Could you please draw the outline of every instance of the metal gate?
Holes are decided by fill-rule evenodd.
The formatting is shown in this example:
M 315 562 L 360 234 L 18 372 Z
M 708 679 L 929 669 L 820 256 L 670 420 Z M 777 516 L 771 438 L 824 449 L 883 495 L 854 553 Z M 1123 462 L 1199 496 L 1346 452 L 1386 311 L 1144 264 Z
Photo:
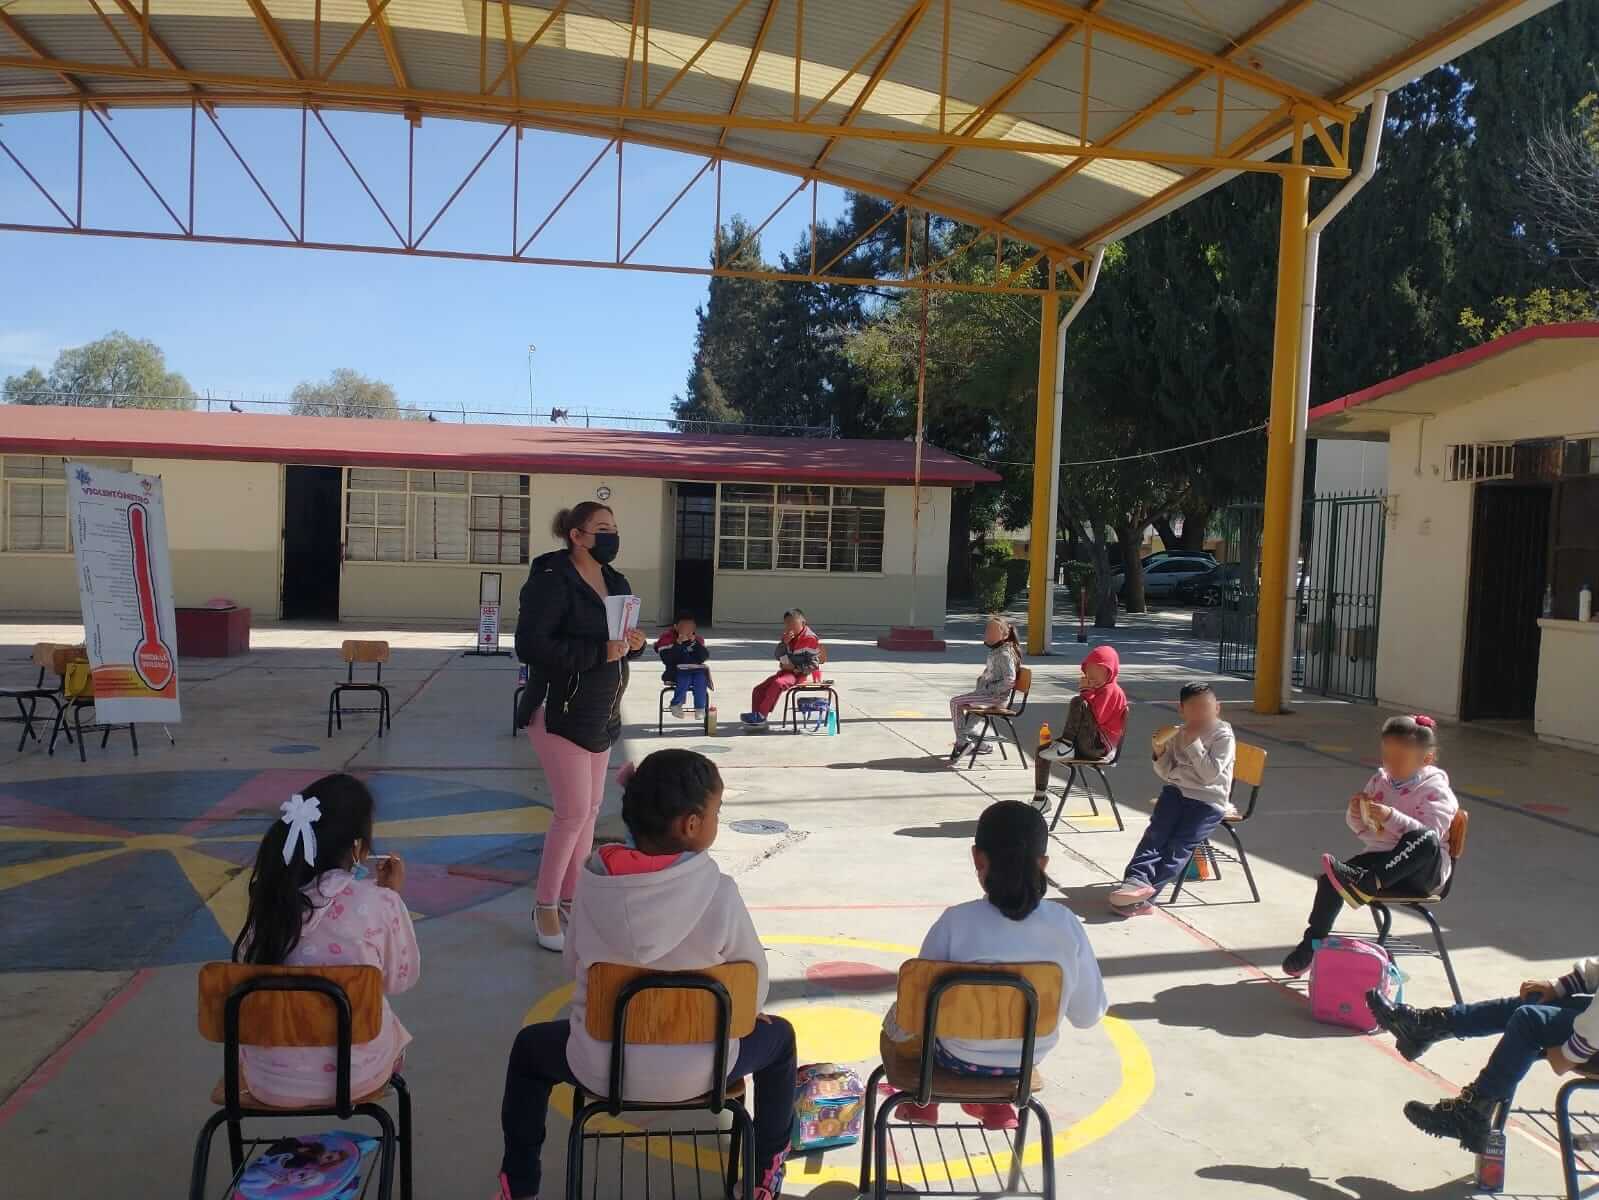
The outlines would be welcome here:
M 1339 493 L 1317 496 L 1303 507 L 1295 603 L 1293 682 L 1308 692 L 1364 701 L 1376 700 L 1375 675 L 1387 496 L 1380 493 Z M 1223 597 L 1218 663 L 1221 672 L 1253 677 L 1259 594 L 1259 564 L 1262 509 L 1258 503 L 1230 507 L 1224 517 L 1228 560 L 1238 564 L 1238 586 Z

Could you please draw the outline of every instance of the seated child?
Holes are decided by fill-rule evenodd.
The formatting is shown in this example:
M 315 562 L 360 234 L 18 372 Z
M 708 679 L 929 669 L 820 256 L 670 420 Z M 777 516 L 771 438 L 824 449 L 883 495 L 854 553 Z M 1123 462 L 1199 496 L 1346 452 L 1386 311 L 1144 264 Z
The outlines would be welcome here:
M 1033 806 L 1017 801 L 998 801 L 988 806 L 979 818 L 971 857 L 985 897 L 947 908 L 924 937 L 918 958 L 971 963 L 1022 962 L 1058 962 L 1063 972 L 1059 1016 L 1080 1030 L 1096 1025 L 1108 1009 L 1100 969 L 1079 917 L 1063 904 L 1045 903 L 1048 834 L 1042 815 Z M 1020 1072 L 1021 1039 L 970 1040 L 939 1039 L 933 1049 L 938 1067 L 964 1075 L 1014 1077 Z M 992 1129 L 1016 1128 L 1018 1118 L 1009 1104 L 963 1104 L 961 1109 Z M 897 1110 L 906 1120 L 937 1123 L 938 1105 L 901 1105 Z M 911 1040 L 891 1008 L 885 1019 L 885 1034 L 897 1043 Z M 1034 1051 L 1036 1065 L 1058 1042 L 1058 1030 L 1036 1039 Z
M 1556 981 L 1525 981 L 1516 997 L 1423 1010 L 1393 1003 L 1375 989 L 1366 995 L 1374 1018 L 1383 1029 L 1395 1035 L 1399 1052 L 1412 1062 L 1434 1043 L 1447 1037 L 1464 1038 L 1499 1036 L 1499 1042 L 1473 1083 L 1464 1087 L 1458 1096 L 1428 1105 L 1415 1100 L 1405 1104 L 1403 1114 L 1417 1128 L 1436 1137 L 1457 1139 L 1466 1151 L 1482 1153 L 1499 1105 L 1509 1105 L 1521 1080 L 1539 1059 L 1545 1059 L 1558 1076 L 1576 1069 L 1599 1070 L 1599 1009 L 1592 1007 L 1593 994 L 1599 985 L 1599 956 L 1576 961 L 1573 971 Z
M 954 764 L 970 747 L 971 737 L 969 712 L 973 709 L 1002 706 L 1007 702 L 1016 680 L 1021 661 L 1021 650 L 1014 627 L 1002 616 L 994 615 L 988 618 L 984 632 L 984 644 L 988 652 L 984 668 L 973 691 L 951 698 L 949 705 L 956 740 L 948 759 Z M 985 741 L 979 750 L 980 754 L 991 752 L 991 744 Z
M 580 1084 L 593 1095 L 608 1094 L 611 1043 L 592 1039 L 585 1030 L 587 974 L 592 963 L 605 962 L 671 971 L 696 969 L 733 961 L 752 961 L 758 972 L 756 1005 L 765 1004 L 769 972 L 763 947 L 733 879 L 723 875 L 707 852 L 716 839 L 724 785 L 716 768 L 705 756 L 681 748 L 654 751 L 634 771 L 624 770 L 623 818 L 633 845 L 604 845 L 588 860 L 578 882 L 563 954 L 576 985 L 569 1019 L 526 1026 L 516 1037 L 509 1061 L 501 1112 L 504 1149 L 497 1200 L 538 1196 L 541 1176 L 540 1155 L 551 1088 L 557 1083 Z M 728 1043 L 729 1080 L 755 1076 L 755 1150 L 760 1173 L 752 1191 L 757 1200 L 774 1200 L 780 1192 L 793 1115 L 797 1063 L 794 1029 L 784 1018 L 761 1014 L 749 1036 Z M 713 1050 L 707 1045 L 645 1045 L 627 1050 L 625 1089 L 630 1101 L 687 1100 L 708 1090 Z
M 697 632 L 697 623 L 692 613 L 684 611 L 678 614 L 672 627 L 665 631 L 654 645 L 663 663 L 662 682 L 675 688 L 669 709 L 674 717 L 684 717 L 684 700 L 692 693 L 695 711 L 703 718 L 708 708 L 709 672 L 704 666 L 710 656 L 708 648 Z
M 1314 956 L 1314 943 L 1329 935 L 1343 903 L 1357 908 L 1386 892 L 1395 895 L 1430 895 L 1444 884 L 1452 867 L 1444 841 L 1459 806 L 1445 772 L 1433 764 L 1436 756 L 1436 727 L 1432 717 L 1395 716 L 1384 722 L 1381 735 L 1381 767 L 1347 806 L 1346 823 L 1366 849 L 1344 861 L 1323 853 L 1321 874 L 1304 937 L 1283 962 L 1284 973 L 1295 978 L 1309 970 Z
M 752 694 L 752 710 L 742 715 L 743 724 L 758 727 L 765 724 L 769 715 L 777 705 L 783 693 L 803 681 L 820 679 L 820 657 L 821 645 L 818 637 L 810 628 L 802 610 L 795 608 L 784 613 L 784 634 L 774 650 L 780 670 L 757 685 Z
M 1033 803 L 1042 809 L 1048 802 L 1048 786 L 1051 767 L 1057 761 L 1073 759 L 1105 759 L 1119 745 L 1125 732 L 1128 706 L 1126 695 L 1117 682 L 1120 656 L 1112 646 L 1097 646 L 1083 659 L 1079 695 L 1070 701 L 1058 736 L 1050 746 L 1041 748 L 1035 758 L 1035 786 Z
M 386 996 L 409 990 L 420 977 L 420 958 L 409 908 L 399 895 L 406 877 L 403 861 L 393 854 L 375 862 L 375 877 L 366 866 L 372 847 L 374 800 L 366 785 L 349 774 L 331 774 L 315 781 L 281 806 L 282 818 L 271 826 L 262 841 L 250 879 L 247 918 L 233 949 L 233 961 L 259 965 L 380 967 Z M 334 1098 L 335 1049 L 328 1047 L 244 1047 L 239 1048 L 243 1086 L 256 1098 L 278 1108 L 331 1104 Z M 378 1037 L 352 1047 L 350 1093 L 355 1098 L 379 1090 L 399 1067 L 411 1038 L 384 998 Z
M 1126 917 L 1149 915 L 1153 910 L 1150 900 L 1185 867 L 1194 850 L 1208 839 L 1229 808 L 1235 756 L 1235 739 L 1230 725 L 1220 719 L 1221 705 L 1209 684 L 1193 681 L 1180 689 L 1178 705 L 1184 724 L 1153 749 L 1154 770 L 1163 783 L 1148 826 L 1124 872 L 1124 883 L 1109 894 L 1113 913 Z

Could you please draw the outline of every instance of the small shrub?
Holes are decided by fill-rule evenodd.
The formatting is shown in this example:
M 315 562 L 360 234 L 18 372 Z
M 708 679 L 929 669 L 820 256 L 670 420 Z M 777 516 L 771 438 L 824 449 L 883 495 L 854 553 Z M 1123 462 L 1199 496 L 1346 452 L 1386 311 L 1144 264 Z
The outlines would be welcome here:
M 1006 596 L 1006 573 L 1003 567 L 981 563 L 973 569 L 974 599 L 979 612 L 997 612 L 1004 608 Z
M 1005 576 L 1005 600 L 1007 604 L 1014 600 L 1028 585 L 1030 562 L 1025 559 L 1010 558 L 1003 565 Z

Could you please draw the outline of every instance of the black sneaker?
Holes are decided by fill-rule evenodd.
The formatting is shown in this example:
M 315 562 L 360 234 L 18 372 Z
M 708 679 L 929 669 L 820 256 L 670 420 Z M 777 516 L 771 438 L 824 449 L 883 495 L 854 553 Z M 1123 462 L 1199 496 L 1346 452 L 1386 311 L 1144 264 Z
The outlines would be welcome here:
M 1448 1020 L 1448 1010 L 1440 1008 L 1417 1009 L 1401 1004 L 1394 1004 L 1378 988 L 1366 992 L 1366 999 L 1373 1018 L 1381 1029 L 1393 1035 L 1396 1040 L 1396 1047 L 1405 1060 L 1414 1061 L 1438 1041 L 1453 1036 Z
M 956 743 L 949 754 L 948 760 L 951 765 L 957 763 L 961 757 L 969 751 L 970 743 L 963 740 Z
M 1314 956 L 1314 948 L 1311 942 L 1307 940 L 1298 944 L 1283 961 L 1282 966 L 1283 973 L 1290 978 L 1297 978 L 1305 974 L 1311 967 Z
M 1458 1097 L 1448 1098 L 1430 1106 L 1417 1101 L 1408 1102 L 1403 1110 L 1405 1116 L 1417 1129 L 1436 1137 L 1456 1140 L 1467 1152 L 1484 1153 L 1487 1137 L 1492 1128 L 1498 1101 L 1478 1095 L 1474 1085 L 1466 1085 Z
M 1372 888 L 1366 871 L 1343 862 L 1330 854 L 1323 854 L 1322 859 L 1322 873 L 1349 906 L 1357 908 L 1369 903 L 1372 898 Z

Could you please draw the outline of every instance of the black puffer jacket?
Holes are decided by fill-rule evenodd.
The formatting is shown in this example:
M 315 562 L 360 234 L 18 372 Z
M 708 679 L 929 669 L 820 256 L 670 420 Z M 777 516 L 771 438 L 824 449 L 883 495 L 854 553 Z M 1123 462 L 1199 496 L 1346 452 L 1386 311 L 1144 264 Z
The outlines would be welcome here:
M 547 681 L 548 691 L 544 706 L 546 729 L 594 753 L 607 751 L 620 736 L 620 703 L 629 679 L 628 659 L 606 662 L 608 625 L 604 604 L 573 566 L 568 551 L 553 551 L 534 560 L 522 592 L 514 645 L 519 659 L 530 665 L 530 675 Z M 625 577 L 606 565 L 602 570 L 609 595 L 630 595 L 630 587 Z

